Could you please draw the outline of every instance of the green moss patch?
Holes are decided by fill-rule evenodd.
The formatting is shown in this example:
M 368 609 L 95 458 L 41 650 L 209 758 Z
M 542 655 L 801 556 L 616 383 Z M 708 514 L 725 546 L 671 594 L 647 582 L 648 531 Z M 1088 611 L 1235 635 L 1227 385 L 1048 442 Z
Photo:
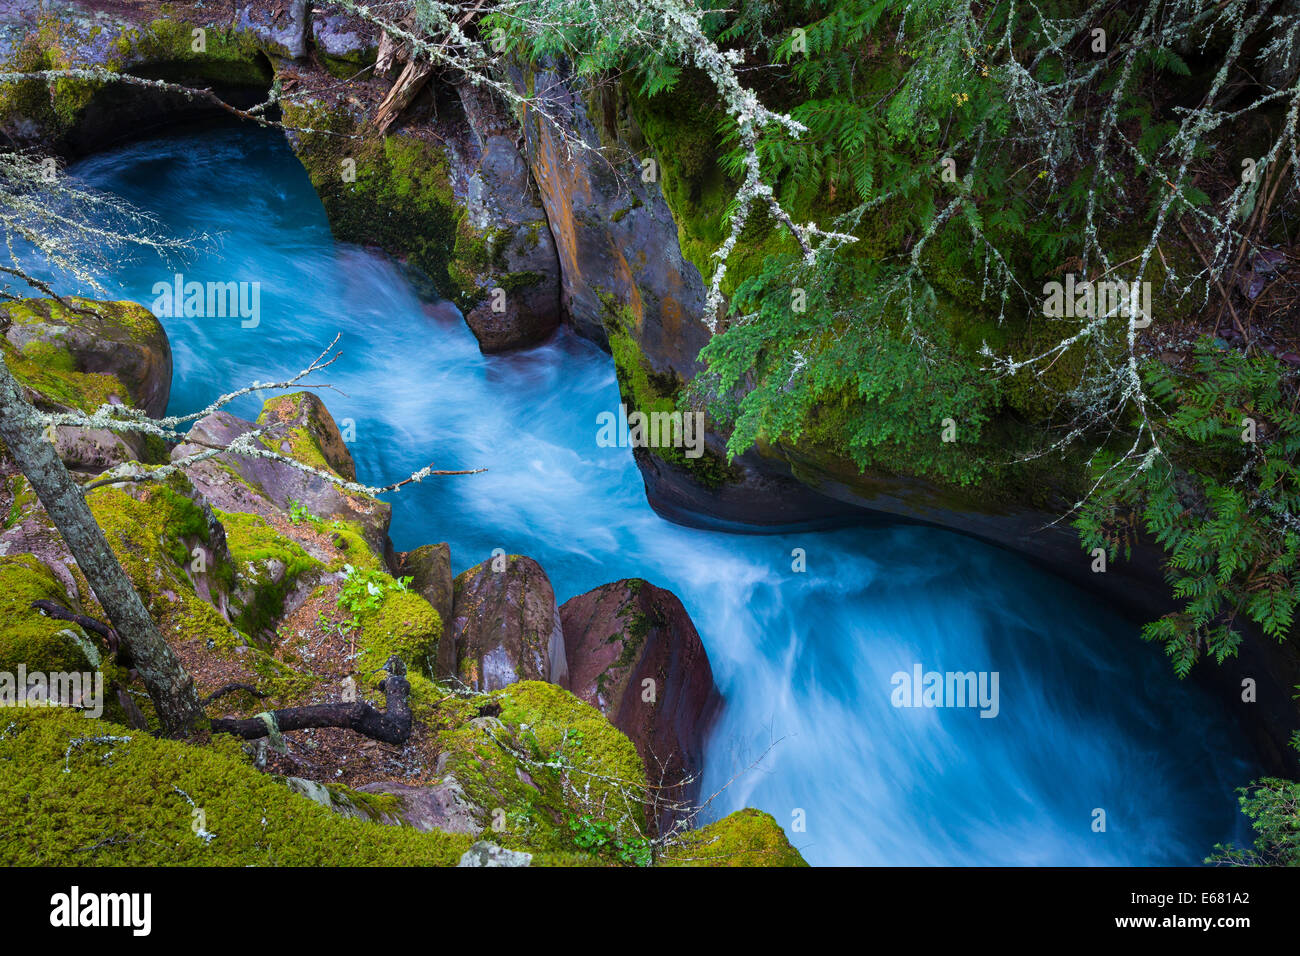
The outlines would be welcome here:
M 610 848 L 635 845 L 644 829 L 645 775 L 633 743 L 593 708 L 557 686 L 528 680 L 490 694 L 445 702 L 440 708 L 439 720 L 449 728 L 438 735 L 448 771 L 460 783 L 469 799 L 500 824 L 490 834 L 493 841 L 519 849 L 584 854 L 589 849 L 579 844 L 580 835 L 600 828 L 609 838 Z
M 8 834 L 0 843 L 0 861 L 7 865 L 198 865 L 235 866 L 454 865 L 472 841 L 469 837 L 391 827 L 340 816 L 287 788 L 249 765 L 231 741 L 201 746 L 170 741 L 59 710 L 15 710 L 0 719 L 0 817 L 8 822 Z
M 31 607 L 32 601 L 49 600 L 67 608 L 69 601 L 64 586 L 40 559 L 30 553 L 0 557 L 0 671 L 15 672 L 21 663 L 30 671 L 59 672 L 84 672 L 98 667 L 103 650 L 76 624 L 47 617 Z
M 438 146 L 399 132 L 381 138 L 363 135 L 364 125 L 344 107 L 331 108 L 322 103 L 284 105 L 284 122 L 295 130 L 295 149 L 323 203 L 335 236 L 342 240 L 376 245 L 407 261 L 429 276 L 440 294 L 457 301 L 465 290 L 447 269 L 458 241 L 458 225 L 465 213 L 453 195 L 447 158 Z
M 229 587 L 230 567 L 219 563 L 215 530 L 192 496 L 194 490 L 182 476 L 174 476 L 165 483 L 148 484 L 128 491 L 114 485 L 98 488 L 88 494 L 87 501 L 106 538 L 152 615 L 166 633 L 185 639 L 209 640 L 225 645 L 237 641 L 237 637 L 215 608 L 197 595 L 190 573 L 194 547 L 204 548 L 209 586 Z
M 784 832 L 771 815 L 756 809 L 748 808 L 733 813 L 725 818 L 698 830 L 686 833 L 679 844 L 671 848 L 665 855 L 660 865 L 671 866 L 724 866 L 802 867 L 807 865 L 798 851 L 791 845 Z
M 276 530 L 265 518 L 255 514 L 216 512 L 225 530 L 226 541 L 233 563 L 237 588 L 252 593 L 234 622 L 244 633 L 255 635 L 271 630 L 283 613 L 285 598 L 300 583 L 304 576 L 322 568 L 321 562 L 312 557 L 299 545 Z

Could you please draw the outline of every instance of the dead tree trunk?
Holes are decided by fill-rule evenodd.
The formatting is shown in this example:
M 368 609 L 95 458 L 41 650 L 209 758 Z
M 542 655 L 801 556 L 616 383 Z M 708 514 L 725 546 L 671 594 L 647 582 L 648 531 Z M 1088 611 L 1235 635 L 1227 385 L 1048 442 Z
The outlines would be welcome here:
M 153 700 L 166 734 L 186 734 L 195 722 L 205 718 L 193 682 L 160 633 L 97 524 L 79 488 L 69 474 L 50 443 L 44 440 L 38 415 L 0 357 L 0 436 L 38 497 L 88 581 Z
M 405 676 L 406 668 L 400 659 L 392 656 L 384 667 L 390 675 L 379 685 L 387 699 L 387 712 L 381 712 L 368 702 L 337 702 L 280 709 L 250 718 L 218 718 L 210 721 L 213 733 L 228 733 L 247 739 L 256 739 L 294 730 L 329 727 L 349 729 L 376 740 L 397 745 L 404 744 L 409 738 L 412 727 L 412 716 L 409 706 L 410 685 Z
M 377 109 L 373 121 L 378 132 L 382 135 L 388 131 L 427 82 L 432 71 L 432 65 L 427 62 L 413 59 L 408 61 L 395 83 Z

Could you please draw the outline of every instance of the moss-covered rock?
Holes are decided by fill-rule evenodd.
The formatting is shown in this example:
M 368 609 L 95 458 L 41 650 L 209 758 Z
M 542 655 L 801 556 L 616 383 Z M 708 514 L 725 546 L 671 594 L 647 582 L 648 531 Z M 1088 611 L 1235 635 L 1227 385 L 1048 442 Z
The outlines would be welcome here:
M 96 488 L 87 495 L 87 504 L 113 550 L 157 624 L 173 639 L 208 641 L 228 647 L 241 639 L 218 610 L 233 583 L 233 570 L 222 527 L 203 498 L 184 475 L 174 473 L 164 481 L 113 484 Z
M 345 563 L 368 568 L 382 566 L 391 550 L 388 532 L 392 506 L 364 493 L 342 488 L 332 478 L 346 481 L 355 475 L 354 466 L 337 428 L 324 405 L 311 395 L 300 394 L 272 399 L 265 404 L 258 425 L 219 410 L 194 424 L 186 440 L 171 452 L 172 461 L 179 460 L 207 446 L 228 447 L 232 441 L 257 428 L 265 427 L 262 444 L 267 450 L 326 473 L 313 474 L 286 462 L 255 455 L 223 454 L 186 468 L 192 482 L 215 507 L 230 513 L 252 513 L 273 520 L 288 516 L 304 533 L 298 536 L 290 526 L 280 528 L 314 556 L 339 571 Z
M 316 56 L 331 75 L 341 79 L 353 78 L 375 62 L 378 46 L 378 29 L 371 23 L 349 15 L 330 5 L 313 4 L 311 10 L 311 38 Z
M 303 593 L 318 582 L 323 570 L 322 562 L 308 554 L 303 547 L 274 528 L 266 518 L 253 514 L 224 512 L 217 509 L 216 514 L 224 529 L 234 572 L 234 584 L 230 600 L 233 621 L 243 633 L 256 637 L 269 636 L 290 605 L 290 595 Z
M 332 472 L 348 481 L 356 480 L 355 463 L 333 418 L 319 397 L 309 392 L 297 392 L 268 399 L 264 404 L 256 423 L 264 429 L 262 440 L 267 447 L 313 467 Z
M 376 245 L 410 263 L 430 278 L 440 295 L 460 303 L 471 291 L 455 281 L 447 269 L 457 240 L 457 225 L 465 213 L 453 194 L 449 159 L 440 145 L 400 131 L 380 138 L 367 133 L 362 115 L 347 103 L 330 104 L 319 102 L 284 105 L 284 121 L 294 129 L 290 140 L 323 204 L 335 236 L 341 240 Z
M 268 90 L 273 77 L 266 53 L 285 53 L 268 37 L 264 42 L 252 28 L 232 28 L 227 18 L 218 16 L 188 21 L 167 17 L 145 21 L 138 12 L 124 8 L 87 15 L 84 7 L 56 2 L 38 11 L 18 10 L 14 30 L 27 32 L 11 51 L 6 66 L 24 72 L 52 69 L 88 68 L 165 80 L 198 88 L 215 88 L 227 94 L 240 89 Z M 124 82 L 77 77 L 6 84 L 0 92 L 0 126 L 17 142 L 49 149 L 90 149 L 107 138 L 118 138 L 124 129 L 146 128 L 165 115 L 184 116 L 206 108 L 191 97 Z
M 645 773 L 634 745 L 596 710 L 555 685 L 528 680 L 489 695 L 443 704 L 441 720 L 448 728 L 437 735 L 443 753 L 439 769 L 456 780 L 469 800 L 482 810 L 482 819 L 493 822 L 491 837 L 507 847 L 580 853 L 592 847 L 580 845 L 583 834 L 603 831 L 609 837 L 608 854 L 613 859 L 620 849 L 637 848 L 644 832 Z
M 92 640 L 79 625 L 46 616 L 30 606 L 36 600 L 48 600 L 71 609 L 77 608 L 76 602 L 70 599 L 64 586 L 47 565 L 33 554 L 0 555 L 0 642 L 0 671 L 15 672 L 20 664 L 30 671 L 59 672 L 83 672 L 98 668 L 105 650 L 98 638 Z
M 361 611 L 357 617 L 360 634 L 357 640 L 358 655 L 357 668 L 362 675 L 375 675 L 391 655 L 396 655 L 418 674 L 429 677 L 435 673 L 439 642 L 443 631 L 443 625 L 438 613 L 423 597 L 411 591 L 379 586 L 383 592 L 377 607 Z
M 421 547 L 397 555 L 394 563 L 397 574 L 411 577 L 411 589 L 423 597 L 436 609 L 445 627 L 449 627 L 454 618 L 454 579 L 452 573 L 449 546 L 445 542 Z M 435 677 L 442 678 L 454 676 L 456 667 L 454 641 L 449 638 L 440 644 Z
M 233 28 L 226 24 L 184 20 L 164 17 L 156 19 L 139 29 L 126 32 L 119 44 L 124 52 L 124 67 L 171 81 L 194 84 L 200 81 L 226 86 L 269 87 L 272 77 L 271 68 L 262 52 L 281 52 L 268 46 L 251 28 Z M 197 43 L 196 30 L 203 30 L 201 45 Z
M 665 853 L 660 865 L 671 866 L 723 866 L 800 867 L 809 865 L 790 843 L 783 830 L 771 815 L 757 809 L 747 808 L 733 813 L 723 819 L 697 830 L 684 834 L 680 842 Z
M 65 305 L 51 299 L 26 299 L 0 305 L 10 323 L 0 344 L 12 372 L 39 406 L 93 411 L 104 403 L 116 402 L 136 407 L 155 417 L 164 413 L 170 393 L 173 363 L 170 345 L 163 327 L 147 309 L 133 302 L 109 302 L 70 297 Z

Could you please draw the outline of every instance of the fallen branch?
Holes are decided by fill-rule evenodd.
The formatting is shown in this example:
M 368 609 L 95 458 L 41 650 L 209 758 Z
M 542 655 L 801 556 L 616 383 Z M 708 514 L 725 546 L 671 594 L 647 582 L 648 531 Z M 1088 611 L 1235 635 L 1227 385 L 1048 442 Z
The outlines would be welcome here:
M 50 600 L 41 599 L 32 602 L 30 607 L 56 619 L 70 621 L 103 637 L 108 642 L 111 652 L 117 652 L 119 644 L 119 639 L 116 632 L 112 627 L 97 620 L 71 611 Z
M 381 712 L 368 702 L 338 702 L 281 709 L 262 713 L 250 718 L 218 718 L 210 721 L 213 733 L 228 733 L 250 740 L 278 736 L 285 732 L 312 728 L 333 727 L 352 730 L 367 737 L 391 744 L 402 745 L 410 738 L 412 718 L 408 700 L 410 688 L 404 663 L 396 656 L 390 657 L 384 668 L 390 675 L 379 685 L 387 699 L 387 712 Z
M 432 64 L 413 59 L 407 62 L 402 72 L 378 108 L 372 121 L 379 135 L 385 135 L 424 86 L 432 72 Z

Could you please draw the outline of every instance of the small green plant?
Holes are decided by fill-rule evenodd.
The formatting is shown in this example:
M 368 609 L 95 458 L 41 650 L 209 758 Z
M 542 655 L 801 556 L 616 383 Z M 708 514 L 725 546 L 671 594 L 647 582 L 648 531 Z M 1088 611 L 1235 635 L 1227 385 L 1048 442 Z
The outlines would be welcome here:
M 291 523 L 296 525 L 305 520 L 310 522 L 314 517 L 306 506 L 297 500 L 290 500 L 289 505 L 289 516 Z
M 338 606 L 351 615 L 350 626 L 357 626 L 357 620 L 362 613 L 378 610 L 387 593 L 408 592 L 412 577 L 394 579 L 380 571 L 359 569 L 349 564 L 344 567 L 345 579 L 338 597 Z
M 624 838 L 619 835 L 616 825 L 587 814 L 569 818 L 569 826 L 576 847 L 582 850 L 616 860 L 626 866 L 650 866 L 653 856 L 651 842 L 643 837 Z

